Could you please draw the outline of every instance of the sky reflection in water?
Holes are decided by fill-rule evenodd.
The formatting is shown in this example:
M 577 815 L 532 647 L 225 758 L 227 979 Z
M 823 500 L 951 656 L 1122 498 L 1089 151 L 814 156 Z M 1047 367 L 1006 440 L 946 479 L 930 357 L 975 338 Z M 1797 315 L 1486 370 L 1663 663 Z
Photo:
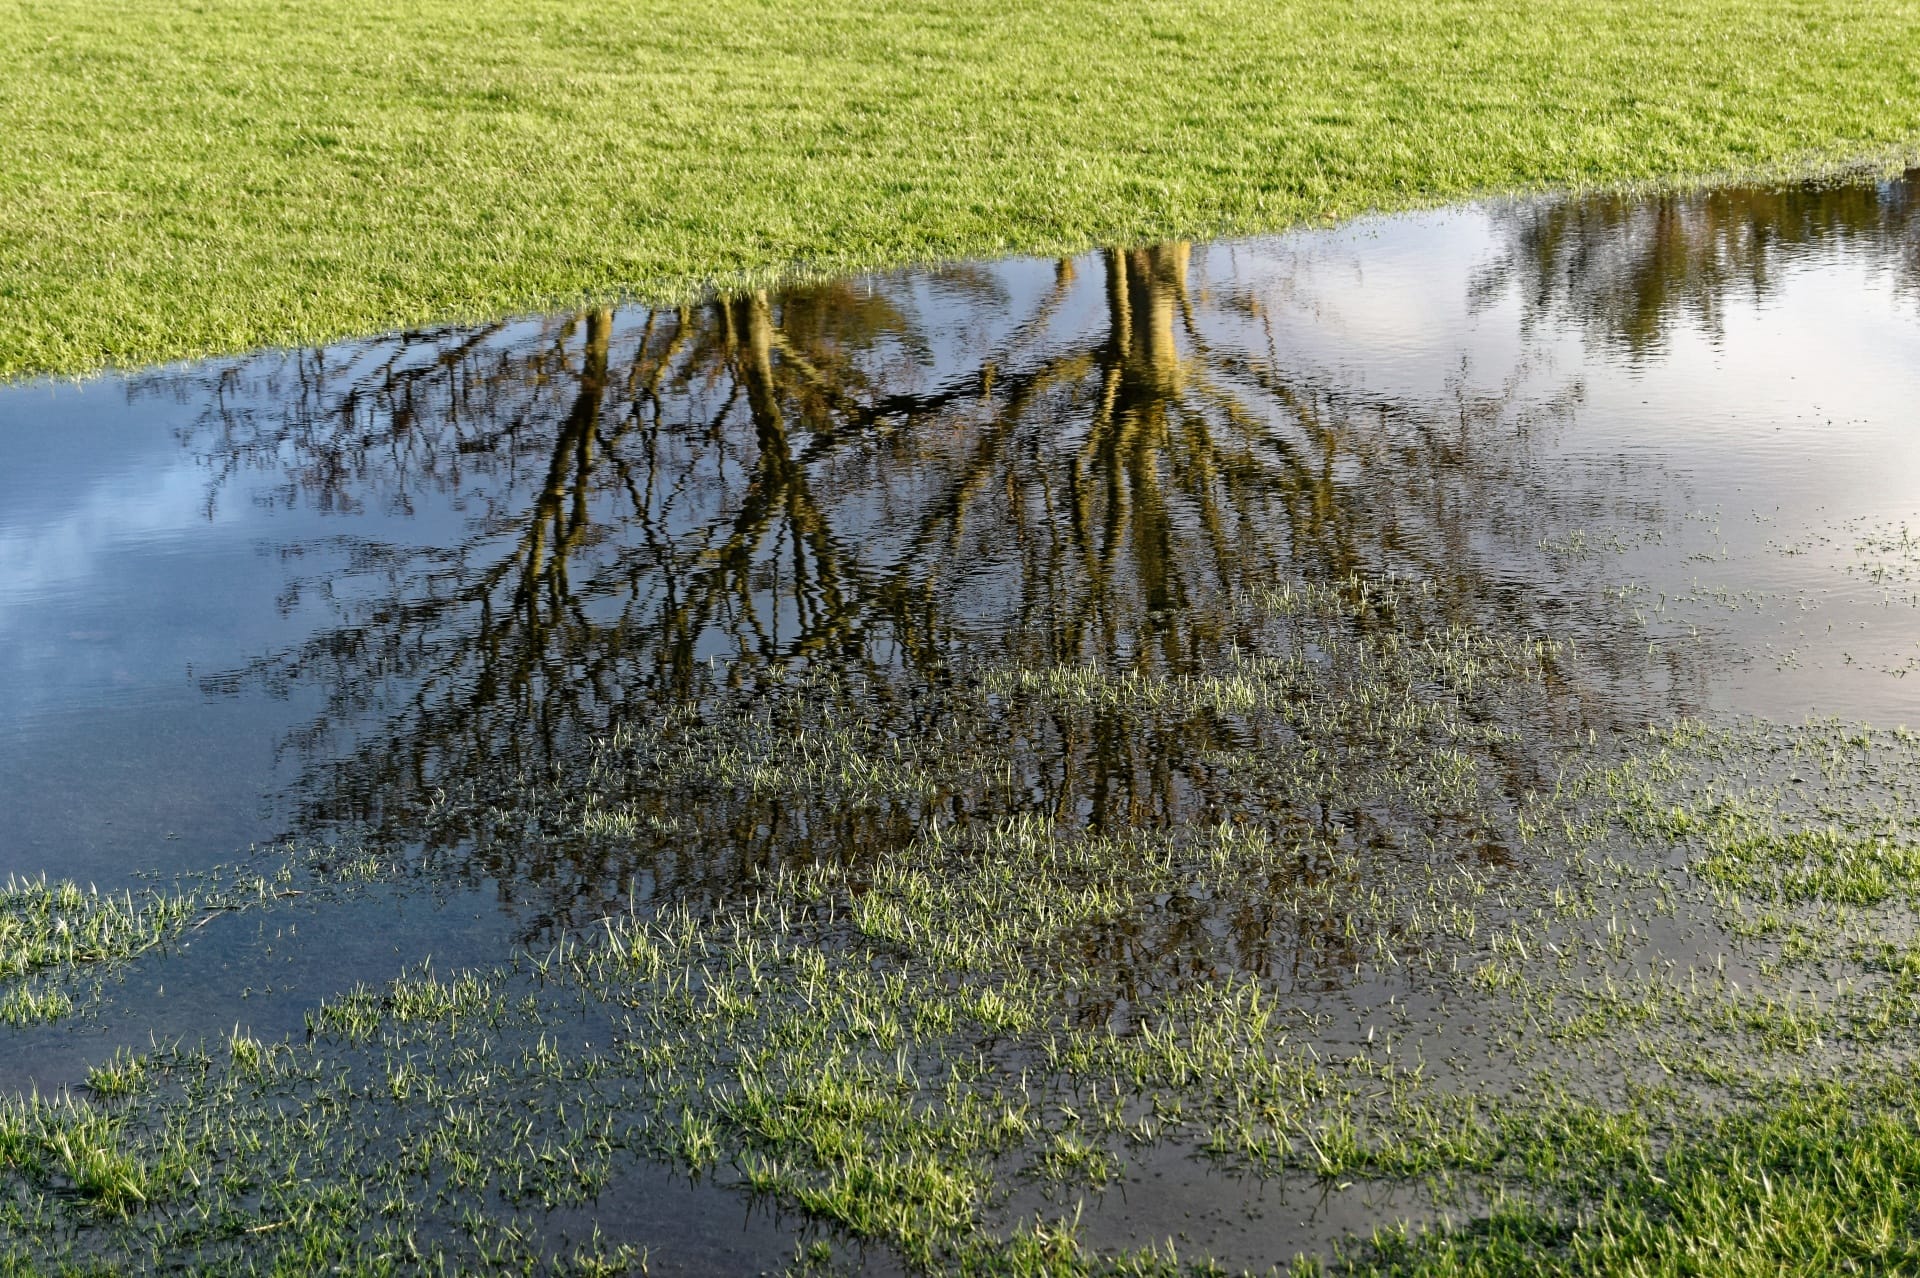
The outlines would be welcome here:
M 1887 725 L 1920 721 L 1920 365 L 1920 270 L 1911 184 L 1495 206 L 1249 241 L 898 273 L 666 311 L 601 310 L 0 393 L 0 775 L 8 778 L 0 871 L 115 882 L 134 872 L 208 865 L 269 838 L 469 839 L 471 829 L 425 835 L 421 815 L 450 780 L 576 754 L 607 729 L 803 666 L 841 671 L 900 698 L 995 663 L 1102 663 L 1167 674 L 1202 669 L 1233 641 L 1221 602 L 1247 584 L 1390 574 L 1433 582 L 1450 615 L 1586 644 L 1562 728 L 1619 727 L 1686 714 L 1843 715 Z M 689 885 L 849 835 L 737 812 L 739 865 L 618 859 L 540 868 L 483 857 L 477 869 L 538 924 L 570 918 L 569 894 L 617 895 L 635 875 Z M 1089 822 L 1184 819 L 1211 811 L 1192 778 L 1155 779 L 1168 742 L 1057 743 L 1061 766 L 1035 766 L 1031 804 Z

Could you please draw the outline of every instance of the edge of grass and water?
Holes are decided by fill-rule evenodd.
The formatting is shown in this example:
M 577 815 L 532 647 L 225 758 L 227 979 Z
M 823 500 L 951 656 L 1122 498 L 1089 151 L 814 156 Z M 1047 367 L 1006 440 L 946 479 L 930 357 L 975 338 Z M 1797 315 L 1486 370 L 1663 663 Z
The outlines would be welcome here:
M 44 877 L 10 878 L 0 885 L 0 1026 L 16 1029 L 59 1022 L 97 1008 L 106 999 L 105 979 L 152 955 L 163 955 L 222 917 L 265 910 L 291 899 L 343 894 L 396 877 L 396 867 L 370 855 L 341 856 L 335 847 L 304 849 L 290 846 L 255 850 L 249 861 L 214 866 L 177 877 L 104 892 L 96 885 Z
M 712 905 L 629 908 L 498 969 L 439 972 L 421 967 L 337 994 L 309 1014 L 305 1041 L 265 1042 L 245 1034 L 101 1060 L 81 1091 L 0 1103 L 0 1227 L 35 1244 L 0 1273 L 185 1264 L 214 1271 L 632 1270 L 646 1258 L 621 1238 L 555 1240 L 542 1222 L 587 1209 L 632 1166 L 662 1164 L 825 1227 L 793 1257 L 797 1271 L 841 1272 L 852 1249 L 874 1244 L 923 1272 L 1051 1275 L 1220 1273 L 1208 1260 L 1083 1229 L 1070 1205 L 1158 1146 L 1179 1149 L 1260 1183 L 1406 1186 L 1429 1192 L 1456 1223 L 1354 1238 L 1295 1269 L 1339 1273 L 1770 1273 L 1786 1268 L 1898 1268 L 1920 1256 L 1910 1169 L 1920 1166 L 1920 1076 L 1904 1037 L 1919 1020 L 1920 737 L 1844 724 L 1671 726 L 1550 769 L 1521 796 L 1503 789 L 1526 709 L 1552 685 L 1566 655 L 1555 645 L 1473 630 L 1353 636 L 1358 615 L 1423 597 L 1353 588 L 1255 591 L 1235 605 L 1265 628 L 1265 652 L 1196 677 L 1156 680 L 1094 667 L 985 671 L 943 706 L 956 725 L 1020 710 L 1070 724 L 1115 714 L 1139 731 L 1232 715 L 1284 751 L 1225 742 L 1212 758 L 1274 799 L 1264 819 L 1163 832 L 1071 830 L 1036 815 L 931 826 L 870 862 L 775 869 L 744 895 Z M 582 771 L 485 789 L 541 821 L 617 837 L 629 776 L 710 794 L 772 787 L 857 807 L 933 792 L 981 772 L 984 732 L 901 743 L 889 768 L 871 766 L 885 711 L 849 718 L 831 683 L 803 677 L 782 696 L 822 719 L 796 762 L 753 714 L 617 733 Z M 1314 998 L 1279 997 L 1233 922 L 1242 903 L 1271 904 L 1249 938 L 1278 937 Z M 1297 817 L 1328 800 L 1361 824 L 1375 810 L 1408 830 L 1388 845 Z M 1464 810 L 1515 849 L 1517 862 L 1446 852 Z M 1039 1193 L 1039 1215 L 1009 1211 L 1007 1186 Z
M 841 1239 L 875 1243 L 923 1270 L 1023 1274 L 1218 1272 L 1207 1263 L 1085 1236 L 1068 1214 L 1009 1219 L 1003 1185 L 1074 1195 L 1112 1183 L 1129 1159 L 1166 1141 L 1256 1178 L 1423 1185 L 1463 1223 L 1355 1238 L 1300 1271 L 1453 1275 L 1894 1270 L 1919 1262 L 1920 1075 L 1902 1037 L 1920 1022 L 1920 836 L 1912 738 L 1834 725 L 1724 732 L 1683 723 L 1493 816 L 1550 871 L 1538 882 L 1390 848 L 1398 879 L 1314 830 L 1222 827 L 1109 839 L 1018 821 L 925 833 L 872 865 L 787 872 L 712 910 L 632 911 L 494 971 L 407 972 L 327 999 L 301 1042 L 230 1038 L 102 1059 L 71 1093 L 0 1099 L 0 1233 L 33 1240 L 0 1274 L 188 1263 L 223 1270 L 644 1269 L 623 1241 L 547 1249 L 543 1216 L 587 1205 L 627 1167 L 650 1159 L 828 1225 L 794 1267 L 836 1272 Z M 1097 55 L 1078 102 L 1139 107 L 1139 118 L 1092 135 L 1033 105 L 1058 84 L 1045 40 L 1002 62 L 967 43 L 995 19 L 1061 38 L 1096 5 L 1053 16 L 880 7 L 836 56 L 857 74 L 828 87 L 781 82 L 846 30 L 847 13 L 692 6 L 620 70 L 641 6 L 578 22 L 543 4 L 400 19 L 340 6 L 334 26 L 247 48 L 263 9 L 239 2 L 159 18 L 70 0 L 0 13 L 0 48 L 0 99 L 28 124 L 0 141 L 2 185 L 0 280 L 0 380 L 621 296 L 662 301 L 807 274 L 1170 235 L 1250 232 L 1486 195 L 1830 179 L 1912 161 L 1920 113 L 1891 48 L 1920 48 L 1920 10 L 1761 2 L 1713 7 L 1720 29 L 1665 41 L 1699 4 L 1542 5 L 1549 30 L 1612 33 L 1581 53 L 1533 49 L 1535 77 L 1495 90 L 1456 73 L 1529 52 L 1514 16 L 1400 6 L 1311 15 L 1287 5 L 1222 36 L 1244 7 L 1149 8 Z M 1483 752 L 1506 741 L 1497 723 L 1454 714 L 1476 679 L 1523 696 L 1553 653 L 1535 647 L 1358 645 L 1342 642 L 1181 682 L 1118 679 L 1094 668 L 1000 671 L 978 689 L 1073 716 L 1263 716 L 1312 748 L 1285 760 L 1223 748 L 1212 761 L 1266 794 L 1414 808 L 1450 822 L 1489 798 Z M 68 1016 L 91 971 L 140 960 L 216 910 L 270 907 L 285 874 L 183 884 L 116 899 L 43 883 L 0 890 L 4 1024 Z M 798 763 L 724 722 L 711 736 L 607 743 L 615 766 L 683 755 L 686 784 L 835 790 L 852 803 L 932 793 L 979 760 L 908 758 L 882 769 L 831 731 Z M 1186 980 L 1144 962 L 1146 995 L 1117 995 L 1087 947 L 1150 950 L 1160 928 L 1229 971 L 1243 958 L 1203 934 L 1234 899 L 1262 899 L 1346 1001 L 1301 1016 L 1247 981 Z M 1227 143 L 1219 112 L 1262 44 L 1314 91 Z M 520 798 L 599 838 L 631 837 L 640 819 L 600 774 Z M 974 105 L 982 128 L 933 166 L 884 166 Z M 645 130 L 603 104 L 652 75 L 681 95 Z M 1575 64 L 1583 86 L 1500 149 L 1487 142 Z M 1463 1007 L 1507 1087 L 1447 1067 Z M 1022 91 L 988 110 L 947 78 L 999 65 Z M 536 38 L 480 57 L 457 94 L 446 79 L 510 15 Z M 1346 634 L 1338 598 L 1279 611 Z M 343 198 L 406 159 L 418 165 L 384 194 Z M 1693 73 L 1671 102 L 1649 93 L 1682 55 Z M 98 108 L 54 125 L 50 107 L 75 97 Z M 1641 67 L 1616 66 L 1642 18 Z M 633 155 L 683 130 L 652 169 Z M 1324 125 L 1318 148 L 1296 146 L 1303 119 Z M 725 70 L 751 66 L 769 82 L 725 84 Z M 428 191 L 463 145 L 466 172 Z
M 1920 96 L 1913 91 L 1920 8 L 1774 0 L 1557 0 L 1521 8 L 1389 0 L 1367 6 L 1213 3 L 747 6 L 735 0 L 598 6 L 590 19 L 559 3 L 283 6 L 236 0 L 181 10 L 130 10 L 89 0 L 47 0 L 0 11 L 0 380 L 65 375 L 623 299 L 665 304 L 781 280 L 1017 253 L 1067 254 L 1100 244 L 1255 233 L 1492 196 L 1681 189 L 1883 172 L 1920 157 Z

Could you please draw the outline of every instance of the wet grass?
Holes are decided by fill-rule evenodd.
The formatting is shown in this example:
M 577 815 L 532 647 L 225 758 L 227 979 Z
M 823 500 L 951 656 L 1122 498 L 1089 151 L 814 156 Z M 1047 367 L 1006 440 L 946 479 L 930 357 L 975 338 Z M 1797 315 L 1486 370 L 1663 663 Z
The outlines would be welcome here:
M 143 891 L 137 899 L 131 891 L 116 897 L 66 881 L 51 883 L 44 879 L 8 881 L 0 890 L 0 979 L 19 977 L 48 968 L 130 957 L 159 945 L 171 934 L 204 911 L 199 893 Z
M 1075 1206 L 1161 1146 L 1242 1175 L 1298 1186 L 1416 1186 L 1450 1219 L 1436 1228 L 1325 1242 L 1299 1266 L 1356 1274 L 1747 1273 L 1910 1264 L 1920 1087 L 1909 1040 L 1920 998 L 1904 853 L 1916 834 L 1916 738 L 1840 724 L 1676 726 L 1626 741 L 1551 749 L 1524 725 L 1565 672 L 1562 646 L 1420 618 L 1433 596 L 1420 583 L 1355 581 L 1244 594 L 1226 602 L 1262 654 L 1175 676 L 1081 666 L 956 677 L 919 741 L 892 734 L 884 699 L 839 700 L 832 676 L 797 676 L 726 711 L 623 729 L 568 772 L 490 790 L 540 823 L 659 833 L 630 798 L 637 778 L 711 796 L 822 793 L 835 808 L 912 807 L 915 832 L 862 858 L 767 866 L 753 890 L 708 904 L 631 905 L 493 971 L 416 969 L 338 994 L 310 1013 L 304 1042 L 227 1039 L 113 1054 L 74 1095 L 18 1097 L 0 1112 L 0 1229 L 30 1242 L 10 1272 L 77 1266 L 228 1271 L 635 1270 L 644 1238 L 564 1239 L 550 1222 L 593 1205 L 636 1168 L 658 1163 L 826 1228 L 794 1266 L 832 1273 L 841 1242 L 887 1248 L 917 1271 L 994 1274 L 1211 1273 L 1203 1250 L 1087 1234 Z M 1104 829 L 1049 813 L 913 807 L 1006 771 L 1007 741 L 1118 717 L 1132 733 L 1209 724 L 1208 765 L 1251 798 L 1226 819 Z M 811 714 L 810 748 L 782 757 L 776 745 Z M 1013 1209 L 1023 1187 L 1047 1206 Z
M 1913 1227 L 1920 1156 L 1920 1078 L 1910 1070 L 1885 1073 L 1863 1082 L 1780 1087 L 1736 1111 L 1702 1122 L 1651 1156 L 1643 1152 L 1612 1167 L 1576 1201 L 1559 1211 L 1505 1206 L 1467 1229 L 1423 1234 L 1383 1232 L 1366 1252 L 1313 1271 L 1350 1274 L 1465 1275 L 1553 1274 L 1750 1275 L 1789 1273 L 1906 1272 L 1920 1261 L 1920 1232 Z
M 16 1026 L 57 1020 L 75 1011 L 74 997 L 65 987 L 77 973 L 101 964 L 128 960 L 166 944 L 213 910 L 237 909 L 248 894 L 244 889 L 221 892 L 217 898 L 197 889 L 127 891 L 117 896 L 65 881 L 9 880 L 0 890 L 0 1024 Z M 250 895 L 269 891 L 263 879 Z
M 745 6 L 732 0 L 599 6 L 590 20 L 559 3 L 285 6 L 245 0 L 166 10 L 51 0 L 0 11 L 0 377 L 91 369 L 563 306 L 587 295 L 679 299 L 703 287 L 937 259 L 1259 230 L 1499 191 L 1688 183 L 1710 176 L 1786 177 L 1910 155 L 1920 136 L 1911 65 L 1884 52 L 1916 47 L 1920 18 L 1910 5 L 1778 0 L 1561 0 L 1519 7 L 1398 1 L 1359 8 L 1298 3 L 857 5 Z
M 292 850 L 277 855 L 272 868 L 217 866 L 168 886 L 128 889 L 116 894 L 66 881 L 9 879 L 0 889 L 0 1025 L 16 1027 L 59 1020 L 92 1003 L 99 992 L 96 978 L 104 972 L 162 949 L 224 916 L 303 894 L 320 883 L 346 884 L 385 872 L 373 859 L 338 856 L 329 848 L 326 860 Z
M 961 1273 L 1186 1273 L 1186 1263 L 1158 1252 L 1102 1253 L 1078 1241 L 1069 1215 L 1011 1224 L 992 1212 L 1003 1179 L 1097 1188 L 1138 1149 L 1169 1140 L 1274 1175 L 1491 1185 L 1495 1209 L 1460 1229 L 1379 1237 L 1327 1263 L 1340 1272 L 1469 1273 L 1758 1272 L 1789 1264 L 1896 1264 L 1909 1255 L 1916 1077 L 1900 1066 L 1811 1083 L 1751 1073 L 1713 1105 L 1649 1087 L 1614 1105 L 1551 1088 L 1506 1096 L 1432 1086 L 1430 1064 L 1383 1040 L 1341 1038 L 1391 1009 L 1359 1002 L 1307 1011 L 1248 980 L 1193 983 L 1127 1017 L 1078 1024 L 1068 1004 L 1100 987 L 1102 974 L 1046 964 L 1046 941 L 1139 909 L 1138 891 L 1233 860 L 1259 865 L 1263 850 L 1232 839 L 1207 839 L 1183 859 L 1145 846 L 1064 840 L 1031 823 L 918 850 L 858 891 L 827 871 L 780 880 L 752 899 L 711 913 L 609 919 L 599 933 L 496 973 L 439 976 L 425 969 L 333 999 L 313 1017 L 308 1045 L 263 1044 L 239 1035 L 212 1050 L 115 1056 L 89 1082 L 98 1100 L 29 1101 L 7 1115 L 6 1166 L 42 1199 L 20 1222 L 69 1238 L 204 1264 L 262 1270 L 296 1259 L 411 1269 L 447 1262 L 517 1270 L 542 1266 L 540 1214 L 594 1199 L 634 1155 L 666 1159 L 742 1192 L 773 1198 L 852 1237 L 895 1245 L 918 1267 Z M 1692 1021 L 1662 1008 L 1616 1021 L 1634 1034 L 1692 1036 Z M 1013 904 L 1025 912 L 994 933 L 995 954 L 937 938 L 971 933 Z M 1063 909 L 1061 884 L 1092 872 L 1109 887 Z M 1615 958 L 1603 924 L 1588 937 L 1595 960 Z M 901 939 L 901 916 L 918 917 L 928 936 Z M 1792 1069 L 1823 1063 L 1799 1040 Z M 877 896 L 900 906 L 884 916 L 858 905 Z M 997 867 L 967 888 L 966 865 Z M 589 1259 L 619 1268 L 618 1248 Z M 1031 966 L 1005 969 L 1017 949 Z

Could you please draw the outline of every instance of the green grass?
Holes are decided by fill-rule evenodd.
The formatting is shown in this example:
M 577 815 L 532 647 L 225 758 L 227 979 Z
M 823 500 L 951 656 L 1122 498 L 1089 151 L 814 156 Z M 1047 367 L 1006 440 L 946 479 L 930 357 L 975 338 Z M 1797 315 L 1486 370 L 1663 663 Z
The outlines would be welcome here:
M 61 983 L 94 966 L 132 959 L 166 944 L 208 911 L 236 909 L 271 890 L 263 879 L 249 885 L 235 884 L 219 895 L 193 890 L 127 892 L 116 896 L 67 881 L 48 882 L 44 877 L 31 880 L 8 879 L 0 888 L 0 1026 L 16 1027 L 62 1019 L 75 1011 L 75 1001 Z
M 91 1005 L 91 994 L 74 997 L 84 979 L 167 947 L 223 915 L 240 912 L 326 886 L 344 887 L 384 872 L 376 858 L 359 855 L 311 865 L 312 856 L 289 848 L 287 857 L 266 876 L 257 867 L 217 866 L 164 888 L 146 887 L 114 894 L 65 880 L 8 878 L 0 887 L 0 1026 L 15 1027 L 60 1020 Z M 295 888 L 296 877 L 310 886 Z
M 49 882 L 43 877 L 31 880 L 8 879 L 0 888 L 0 981 L 54 968 L 132 957 L 158 946 L 205 909 L 201 893 L 144 891 L 137 897 L 129 891 L 117 897 L 67 881 Z M 216 908 L 232 908 L 224 899 Z
M 1920 1233 L 1913 1227 L 1920 1196 L 1920 1087 L 1912 1071 L 1891 1071 L 1850 1084 L 1790 1085 L 1771 1090 L 1756 1103 L 1687 1130 L 1656 1157 L 1623 1159 L 1565 1211 L 1507 1206 L 1463 1231 L 1388 1235 L 1336 1272 L 1430 1278 L 1513 1275 L 1715 1275 L 1724 1278 L 1791 1273 L 1901 1273 L 1920 1265 Z
M 939 734 L 881 753 L 896 702 L 835 699 L 836 681 L 808 673 L 690 723 L 632 724 L 569 768 L 488 793 L 549 829 L 623 810 L 634 776 L 705 794 L 826 791 L 833 803 L 868 808 L 972 784 L 1006 728 L 1044 716 L 1073 733 L 1110 714 L 1163 741 L 1180 721 L 1233 715 L 1283 749 L 1221 745 L 1217 764 L 1257 780 L 1265 800 L 1228 821 L 1096 832 L 1032 812 L 935 821 L 860 860 L 771 867 L 741 895 L 706 906 L 632 907 L 496 970 L 437 974 L 426 965 L 337 994 L 312 1011 L 300 1041 L 262 1042 L 238 1030 L 222 1043 L 102 1056 L 79 1094 L 0 1111 L 0 1229 L 31 1240 L 23 1267 L 171 1265 L 216 1271 L 435 1269 L 544 1272 L 571 1243 L 542 1224 L 550 1212 L 584 1210 L 642 1160 L 663 1160 L 718 1191 L 769 1200 L 847 1244 L 883 1247 L 915 1272 L 978 1274 L 1204 1273 L 1206 1238 L 1176 1256 L 1076 1227 L 1076 1206 L 1160 1147 L 1311 1192 L 1357 1183 L 1462 1191 L 1473 1219 L 1455 1231 L 1347 1241 L 1355 1265 L 1445 1273 L 1462 1256 L 1529 1273 L 1636 1230 L 1642 1249 L 1683 1248 L 1717 1192 L 1744 1211 L 1754 1187 L 1712 1172 L 1776 1129 L 1818 1152 L 1867 1139 L 1877 1161 L 1830 1177 L 1809 1161 L 1796 1225 L 1752 1255 L 1819 1254 L 1859 1178 L 1902 1167 L 1895 1111 L 1913 1002 L 1903 920 L 1866 910 L 1834 944 L 1846 983 L 1812 1003 L 1792 962 L 1739 987 L 1684 950 L 1685 972 L 1648 950 L 1656 925 L 1745 919 L 1728 888 L 1705 877 L 1730 812 L 1742 846 L 1791 847 L 1803 831 L 1836 828 L 1912 840 L 1903 784 L 1920 741 L 1829 726 L 1724 732 L 1689 723 L 1587 764 L 1545 769 L 1552 791 L 1517 795 L 1494 783 L 1521 745 L 1501 716 L 1555 679 L 1555 649 L 1502 632 L 1415 624 L 1437 599 L 1422 583 L 1354 579 L 1338 587 L 1286 586 L 1218 601 L 1266 657 L 1158 680 L 1090 665 L 987 671 L 939 693 Z M 1521 869 L 1451 854 L 1442 839 L 1470 809 L 1507 831 Z M 1878 1227 L 1904 1182 L 1881 1176 L 1869 1229 L 1833 1255 L 1904 1257 L 1910 1230 Z M 1350 820 L 1392 817 L 1402 839 L 1360 843 L 1298 814 L 1329 802 Z M 1799 1116 L 1787 1074 L 1830 1087 L 1820 1114 Z M 573 1259 L 577 1268 L 631 1263 L 609 1238 Z M 781 765 L 779 724 L 811 744 Z M 1810 913 L 1832 903 L 1767 898 L 1768 909 Z M 1268 945 L 1288 954 L 1285 979 L 1266 979 Z
M 0 377 L 98 368 L 571 304 L 584 295 L 662 300 L 789 273 L 1271 228 L 1494 191 L 1693 182 L 1711 176 L 1782 177 L 1911 157 L 1920 145 L 1920 5 L 1829 0 L 1384 0 L 1337 5 L 1293 0 L 1101 0 L 748 4 L 733 0 L 598 4 L 232 0 L 128 7 L 97 0 L 8 0 L 0 15 Z

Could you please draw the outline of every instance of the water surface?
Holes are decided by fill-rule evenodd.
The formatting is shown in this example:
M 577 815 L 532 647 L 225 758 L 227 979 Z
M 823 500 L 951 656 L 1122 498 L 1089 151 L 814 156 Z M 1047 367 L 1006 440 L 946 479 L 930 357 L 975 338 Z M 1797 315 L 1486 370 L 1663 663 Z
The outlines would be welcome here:
M 1275 747 L 1230 718 L 1199 716 L 1176 727 L 1006 717 L 1005 778 L 930 801 L 855 811 L 769 787 L 700 796 L 638 772 L 621 779 L 619 813 L 545 827 L 515 787 L 581 767 L 621 731 L 761 706 L 778 749 L 804 752 L 778 697 L 800 685 L 878 705 L 897 740 L 937 733 L 941 692 L 1015 669 L 1095 668 L 1161 678 L 1206 674 L 1254 639 L 1234 601 L 1274 583 L 1414 583 L 1424 611 L 1383 615 L 1418 641 L 1451 621 L 1572 646 L 1526 721 L 1543 750 L 1687 716 L 1920 722 L 1920 270 L 1914 185 L 1905 179 L 1858 186 L 1492 205 L 1200 247 L 1177 244 L 887 274 L 663 310 L 603 309 L 0 391 L 0 872 L 120 884 L 282 848 L 377 847 L 414 867 L 408 888 L 299 920 L 326 959 L 290 961 L 272 926 L 226 928 L 128 979 L 109 1033 L 203 1034 L 234 1020 L 233 987 L 263 982 L 280 1000 L 244 1016 L 278 1035 L 324 994 L 433 954 L 460 966 L 554 937 L 633 902 L 725 897 L 774 865 L 856 860 L 938 820 L 1023 812 L 1092 830 L 1176 828 L 1259 814 L 1264 796 L 1218 764 L 1224 752 Z M 1199 908 L 1193 926 L 1231 932 L 1243 967 L 1310 991 L 1339 965 L 1280 922 Z M 7 1049 L 33 1078 L 57 1076 L 97 1048 L 86 1034 Z M 1114 966 L 1175 964 L 1192 944 L 1169 922 L 1115 947 Z M 1468 813 L 1449 836 L 1463 858 L 1509 855 Z M 1546 755 L 1523 744 L 1502 758 L 1516 792 L 1546 777 Z

